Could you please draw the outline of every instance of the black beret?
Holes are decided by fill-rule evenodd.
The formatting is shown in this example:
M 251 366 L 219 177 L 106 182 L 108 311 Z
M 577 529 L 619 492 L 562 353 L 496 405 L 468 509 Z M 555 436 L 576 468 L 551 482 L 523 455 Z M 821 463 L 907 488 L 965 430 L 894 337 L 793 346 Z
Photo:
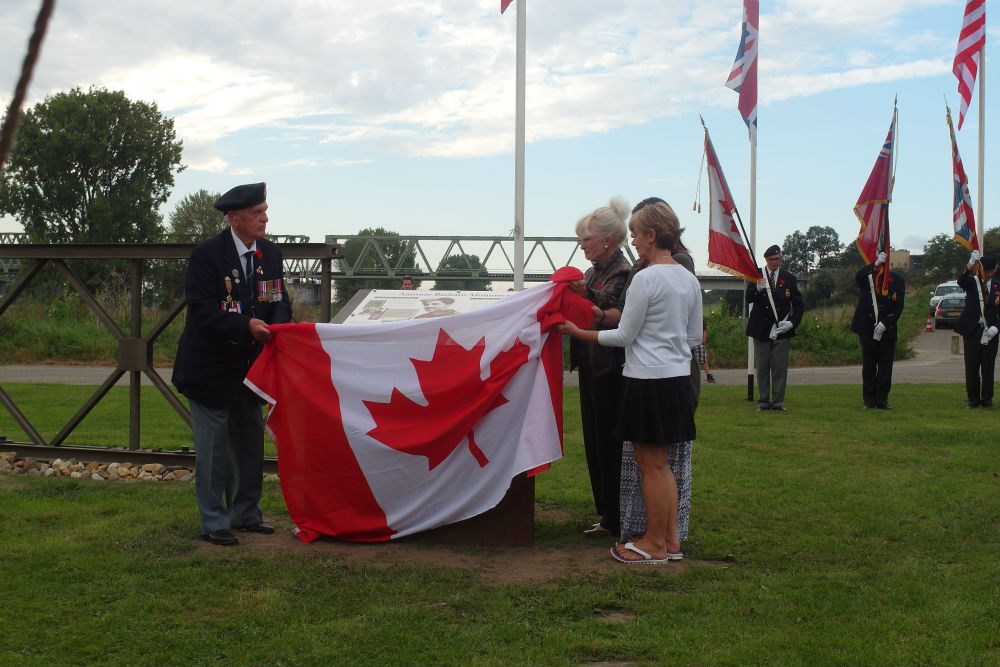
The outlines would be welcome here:
M 780 249 L 778 245 L 772 245 L 765 250 L 763 254 L 763 258 L 768 258 L 774 256 L 782 254 Z
M 980 261 L 981 266 L 984 271 L 989 271 L 994 269 L 997 265 L 996 259 L 992 257 L 987 256 L 981 258 Z
M 260 183 L 240 185 L 231 189 L 220 197 L 214 204 L 215 208 L 224 213 L 231 211 L 240 210 L 253 207 L 265 202 L 266 198 L 266 184 L 262 182 Z

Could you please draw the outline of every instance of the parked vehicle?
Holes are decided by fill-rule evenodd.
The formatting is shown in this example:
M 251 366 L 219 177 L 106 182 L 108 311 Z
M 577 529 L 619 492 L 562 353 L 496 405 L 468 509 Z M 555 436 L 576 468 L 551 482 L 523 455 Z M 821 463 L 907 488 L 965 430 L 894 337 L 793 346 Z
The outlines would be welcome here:
M 957 295 L 953 294 L 941 298 L 935 308 L 934 319 L 934 324 L 935 328 L 941 327 L 947 325 L 954 327 L 958 320 L 965 306 L 965 294 Z
M 931 294 L 930 303 L 930 315 L 934 316 L 936 307 L 941 300 L 945 296 L 957 293 L 965 295 L 963 291 L 958 285 L 956 281 L 948 281 L 939 284 Z

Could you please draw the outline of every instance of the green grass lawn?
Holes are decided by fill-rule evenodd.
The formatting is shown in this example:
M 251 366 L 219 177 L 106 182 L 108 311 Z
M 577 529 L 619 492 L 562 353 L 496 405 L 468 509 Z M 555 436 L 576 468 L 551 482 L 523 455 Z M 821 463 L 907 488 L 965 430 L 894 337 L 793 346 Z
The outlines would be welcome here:
M 579 534 L 594 519 L 581 443 L 577 390 L 566 389 L 566 457 L 537 479 L 536 545 L 524 555 L 599 552 L 609 565 L 595 571 L 564 565 L 543 582 L 506 584 L 485 570 L 449 567 L 448 558 L 506 553 L 458 545 L 439 564 L 367 561 L 305 548 L 285 553 L 203 547 L 190 483 L 110 483 L 0 475 L 0 610 L 0 665 L 635 665 L 994 665 L 1000 663 L 1000 539 L 1000 466 L 991 412 L 965 410 L 961 385 L 898 385 L 892 392 L 893 411 L 862 411 L 858 386 L 790 386 L 786 413 L 756 413 L 741 387 L 703 387 L 694 454 L 692 525 L 683 566 L 619 567 L 604 555 L 609 544 Z M 143 419 L 164 436 L 162 443 L 189 444 L 190 436 L 161 399 L 143 407 Z M 97 416 L 87 436 L 120 446 L 128 440 L 126 412 Z M 21 409 L 60 408 L 65 397 L 52 387 L 19 388 Z M 281 517 L 285 511 L 278 484 L 265 485 L 264 514 Z M 11 419 L 0 414 L 0 432 L 12 437 Z

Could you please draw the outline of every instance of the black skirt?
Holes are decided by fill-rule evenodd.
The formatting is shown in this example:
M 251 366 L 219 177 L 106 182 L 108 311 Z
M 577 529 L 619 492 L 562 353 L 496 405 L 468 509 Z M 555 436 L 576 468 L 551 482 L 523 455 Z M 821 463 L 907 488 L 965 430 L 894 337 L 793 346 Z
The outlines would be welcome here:
M 624 377 L 619 412 L 619 439 L 645 444 L 658 445 L 667 445 L 695 439 L 694 396 L 690 375 L 669 378 L 643 379 Z

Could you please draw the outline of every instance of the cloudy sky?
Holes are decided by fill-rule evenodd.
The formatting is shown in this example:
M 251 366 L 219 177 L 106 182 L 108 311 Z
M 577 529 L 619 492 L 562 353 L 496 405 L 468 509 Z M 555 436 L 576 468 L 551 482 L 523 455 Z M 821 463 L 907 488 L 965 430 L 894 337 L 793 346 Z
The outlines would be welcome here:
M 123 90 L 130 99 L 152 102 L 175 123 L 187 169 L 179 175 L 165 217 L 182 198 L 202 188 L 218 192 L 243 182 L 267 181 L 272 233 L 309 235 L 313 241 L 374 226 L 414 235 L 506 235 L 513 228 L 514 174 L 515 6 L 500 16 L 499 0 L 221 1 L 59 0 L 30 90 L 29 105 L 73 87 Z M 526 184 L 525 229 L 527 236 L 569 236 L 577 219 L 619 194 L 631 203 L 655 194 L 675 205 L 700 269 L 706 260 L 708 210 L 699 115 L 705 119 L 744 221 L 749 219 L 749 144 L 734 92 L 724 87 L 739 42 L 742 0 L 516 0 L 527 2 Z M 761 3 L 756 244 L 758 251 L 812 225 L 833 226 L 845 243 L 857 236 L 859 226 L 852 210 L 889 127 L 895 96 L 899 101 L 899 153 L 891 220 L 894 245 L 919 253 L 929 237 L 951 231 L 951 163 L 944 107 L 946 99 L 957 119 L 958 96 L 951 66 L 965 2 L 961 0 L 778 0 Z M 5 0 L 0 23 L 0 103 L 8 105 L 40 1 Z M 975 103 L 958 139 L 976 197 L 978 112 Z M 995 182 L 999 167 L 989 148 L 999 128 L 995 104 L 987 113 L 987 183 Z M 1000 200 L 985 192 L 986 227 L 994 227 Z M 996 65 L 986 64 L 987 97 L 993 95 Z M 1000 31 L 988 26 L 987 54 L 994 53 Z M 0 231 L 20 231 L 15 220 L 0 220 Z M 702 213 L 692 210 L 701 182 Z

